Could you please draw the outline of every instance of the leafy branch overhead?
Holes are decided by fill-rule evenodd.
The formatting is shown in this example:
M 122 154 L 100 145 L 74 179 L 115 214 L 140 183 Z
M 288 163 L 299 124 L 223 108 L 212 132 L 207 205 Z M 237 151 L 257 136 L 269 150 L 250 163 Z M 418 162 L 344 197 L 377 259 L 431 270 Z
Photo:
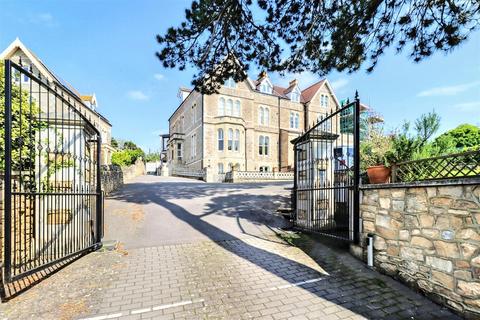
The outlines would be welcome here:
M 157 56 L 166 68 L 185 69 L 187 65 L 194 65 L 199 71 L 192 82 L 201 92 L 214 93 L 224 81 L 231 77 L 237 81 L 245 80 L 250 63 L 270 71 L 299 73 L 307 70 L 323 76 L 332 70 L 353 72 L 358 70 L 367 62 L 367 71 L 372 71 L 387 48 L 393 47 L 398 51 L 407 50 L 411 59 L 416 63 L 438 51 L 447 52 L 464 41 L 472 31 L 478 27 L 480 20 L 480 0 L 361 0 L 357 1 L 333 0 L 199 0 L 192 2 L 191 8 L 185 11 L 185 19 L 179 27 L 171 27 L 165 34 L 156 36 L 160 47 Z

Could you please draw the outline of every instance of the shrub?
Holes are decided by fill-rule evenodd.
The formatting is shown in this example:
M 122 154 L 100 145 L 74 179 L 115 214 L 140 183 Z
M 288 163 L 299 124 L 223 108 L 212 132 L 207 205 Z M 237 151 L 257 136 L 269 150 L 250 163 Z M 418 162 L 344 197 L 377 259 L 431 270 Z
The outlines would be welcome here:
M 141 149 L 136 149 L 132 150 L 130 149 L 126 149 L 124 150 L 117 151 L 112 154 L 112 164 L 122 166 L 128 166 L 133 164 L 139 159 L 145 156 Z

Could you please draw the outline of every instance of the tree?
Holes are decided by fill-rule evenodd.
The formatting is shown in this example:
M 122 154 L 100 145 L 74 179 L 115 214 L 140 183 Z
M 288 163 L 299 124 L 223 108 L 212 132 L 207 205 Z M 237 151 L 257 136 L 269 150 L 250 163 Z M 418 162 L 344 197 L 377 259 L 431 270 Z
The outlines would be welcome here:
M 410 131 L 411 124 L 407 121 L 404 123 L 400 131 L 392 135 L 392 142 L 391 149 L 386 153 L 386 158 L 389 163 L 397 163 L 412 160 L 426 158 L 438 155 L 441 151 L 430 142 L 431 137 L 439 130 L 441 118 L 435 111 L 433 111 L 427 114 L 422 114 L 414 123 L 414 135 Z
M 440 127 L 441 117 L 434 111 L 427 114 L 422 114 L 419 119 L 415 120 L 415 129 L 423 145 L 437 132 Z
M 459 151 L 464 149 L 475 148 L 480 148 L 480 128 L 477 126 L 469 124 L 462 124 L 454 129 L 444 133 L 435 139 L 434 143 L 439 146 L 443 148 L 448 145 L 452 146 Z
M 26 170 L 35 169 L 35 159 L 37 147 L 35 143 L 36 132 L 47 125 L 40 121 L 38 116 L 40 111 L 34 100 L 30 100 L 30 96 L 24 87 L 22 91 L 12 80 L 11 96 L 12 122 L 12 134 L 10 138 L 12 145 L 12 152 L 11 150 L 12 161 L 11 165 L 13 170 L 26 171 Z M 4 61 L 0 61 L 0 171 L 5 170 L 5 73 Z
M 123 145 L 123 149 L 134 150 L 139 149 L 137 145 L 134 142 L 130 141 L 125 141 Z
M 153 162 L 160 161 L 160 153 L 156 152 L 152 152 L 154 153 L 149 153 L 145 155 L 145 161 L 148 162 Z
M 118 148 L 119 146 L 118 141 L 114 138 L 112 136 L 111 142 L 111 146 L 114 148 Z
M 199 71 L 192 82 L 202 93 L 216 92 L 221 84 L 231 77 L 236 81 L 243 81 L 251 63 L 269 71 L 298 73 L 307 70 L 323 76 L 332 70 L 353 72 L 359 70 L 365 63 L 369 63 L 366 71 L 372 71 L 387 48 L 394 47 L 398 53 L 406 48 L 412 61 L 418 62 L 438 51 L 448 52 L 463 42 L 480 25 L 480 2 L 476 0 L 439 0 L 435 1 L 413 0 L 369 0 L 349 1 L 327 0 L 321 1 L 305 0 L 251 0 L 200 0 L 192 2 L 191 8 L 185 11 L 185 20 L 177 27 L 170 27 L 165 34 L 156 36 L 161 49 L 156 53 L 164 67 L 184 69 L 187 64 L 193 64 Z

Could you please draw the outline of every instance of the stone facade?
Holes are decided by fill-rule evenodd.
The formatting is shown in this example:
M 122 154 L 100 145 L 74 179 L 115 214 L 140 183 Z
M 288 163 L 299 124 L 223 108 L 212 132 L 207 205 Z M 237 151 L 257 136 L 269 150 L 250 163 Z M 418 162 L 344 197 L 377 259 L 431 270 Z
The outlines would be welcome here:
M 477 184 L 465 185 L 431 185 L 399 187 L 393 184 L 387 188 L 379 189 L 372 186 L 362 190 L 361 210 L 360 214 L 363 222 L 362 245 L 365 249 L 365 238 L 369 233 L 374 235 L 374 266 L 383 272 L 398 278 L 410 285 L 419 289 L 437 301 L 471 318 L 480 317 L 480 187 L 477 180 Z
M 334 93 L 327 80 L 323 80 L 302 91 L 298 87 L 296 80 L 290 82 L 289 89 L 272 85 L 267 75 L 263 74 L 255 81 L 248 79 L 243 82 L 221 87 L 218 94 L 204 95 L 194 90 L 181 89 L 182 102 L 169 119 L 169 138 L 167 156 L 169 165 L 197 170 L 211 167 L 217 172 L 227 172 L 234 168 L 240 171 L 285 171 L 293 167 L 294 160 L 293 147 L 290 141 L 295 138 L 308 127 L 339 105 Z M 268 137 L 268 152 L 260 152 L 260 142 Z M 271 85 L 272 92 L 262 92 L 260 88 L 263 83 Z M 223 134 L 223 149 L 219 145 L 219 131 Z M 290 93 L 299 92 L 298 100 Z M 294 120 L 292 125 L 292 115 Z

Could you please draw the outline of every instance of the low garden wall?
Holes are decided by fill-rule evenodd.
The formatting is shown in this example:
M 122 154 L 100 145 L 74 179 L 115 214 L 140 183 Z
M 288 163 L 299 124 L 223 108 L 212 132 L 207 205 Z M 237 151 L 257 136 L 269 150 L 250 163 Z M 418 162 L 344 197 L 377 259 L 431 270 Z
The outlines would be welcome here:
M 135 164 L 129 166 L 125 166 L 121 167 L 117 165 L 110 165 L 101 167 L 101 172 L 102 188 L 106 195 L 117 189 L 123 185 L 125 181 L 145 174 L 145 165 L 142 160 L 138 160 Z
M 234 182 L 232 183 L 241 182 L 255 182 L 276 181 L 293 181 L 294 177 L 294 172 L 269 172 L 247 171 L 238 171 L 234 170 L 227 173 L 225 179 L 226 182 Z
M 101 174 L 102 188 L 106 195 L 110 194 L 113 191 L 117 189 L 122 186 L 124 182 L 123 173 L 121 167 L 117 165 L 105 165 L 101 167 Z
M 362 220 L 361 249 L 356 251 L 366 260 L 366 234 L 374 234 L 374 266 L 380 271 L 395 277 L 413 287 L 422 291 L 436 301 L 453 309 L 469 318 L 480 318 L 480 179 L 475 179 L 458 179 L 449 181 L 407 184 L 368 185 L 362 187 L 360 214 Z
M 123 174 L 124 181 L 125 180 L 129 180 L 139 176 L 145 175 L 146 173 L 146 169 L 145 164 L 142 159 L 137 159 L 137 160 L 134 164 L 129 166 L 121 167 Z

